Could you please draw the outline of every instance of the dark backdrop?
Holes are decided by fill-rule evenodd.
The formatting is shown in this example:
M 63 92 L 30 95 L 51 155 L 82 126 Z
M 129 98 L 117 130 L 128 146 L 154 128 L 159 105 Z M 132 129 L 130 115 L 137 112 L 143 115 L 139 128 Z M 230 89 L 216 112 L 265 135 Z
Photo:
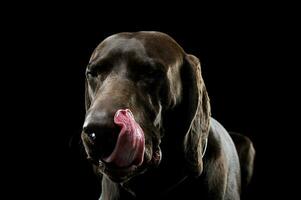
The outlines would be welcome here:
M 28 197 L 32 199 L 95 199 L 97 189 L 95 179 L 87 162 L 81 158 L 76 144 L 84 118 L 84 81 L 85 67 L 94 48 L 106 37 L 117 32 L 147 30 L 163 31 L 173 37 L 187 52 L 195 55 L 201 60 L 203 76 L 210 96 L 213 117 L 222 123 L 226 129 L 239 132 L 250 137 L 257 151 L 254 176 L 248 195 L 249 199 L 269 199 L 280 195 L 289 199 L 292 189 L 289 182 L 285 179 L 291 169 L 289 165 L 295 160 L 286 152 L 292 145 L 288 141 L 286 125 L 282 120 L 288 116 L 282 113 L 287 94 L 290 89 L 283 84 L 285 77 L 284 57 L 286 50 L 284 43 L 290 39 L 287 35 L 282 40 L 282 33 L 287 31 L 288 23 L 278 23 L 282 18 L 275 13 L 267 12 L 268 8 L 253 7 L 237 9 L 229 5 L 228 7 L 194 10 L 186 10 L 188 16 L 178 11 L 168 14 L 161 10 L 162 17 L 154 10 L 156 17 L 145 20 L 139 18 L 148 14 L 143 12 L 120 15 L 114 19 L 110 17 L 113 13 L 84 15 L 84 9 L 68 12 L 64 9 L 46 11 L 40 10 L 32 16 L 21 16 L 7 25 L 14 30 L 8 34 L 9 48 L 5 51 L 9 52 L 9 72 L 2 75 L 10 80 L 4 82 L 6 98 L 9 102 L 7 118 L 10 122 L 6 126 L 10 130 L 9 139 L 4 142 L 5 152 L 9 152 L 7 166 L 10 170 L 6 183 L 14 189 L 8 194 L 12 196 Z M 71 137 L 73 146 L 69 146 Z

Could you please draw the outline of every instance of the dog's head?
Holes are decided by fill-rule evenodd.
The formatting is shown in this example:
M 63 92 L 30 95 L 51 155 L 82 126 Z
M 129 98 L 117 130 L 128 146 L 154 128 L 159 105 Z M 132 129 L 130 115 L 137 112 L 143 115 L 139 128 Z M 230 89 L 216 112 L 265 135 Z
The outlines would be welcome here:
M 166 34 L 155 32 L 138 32 L 134 33 L 120 33 L 107 38 L 94 50 L 86 70 L 86 116 L 81 137 L 88 157 L 99 171 L 115 182 L 122 182 L 154 166 L 158 166 L 162 157 L 160 145 L 163 137 L 163 132 L 181 142 L 181 147 L 188 166 L 193 171 L 199 174 L 202 170 L 202 139 L 207 136 L 209 127 L 209 117 L 210 111 L 208 97 L 200 73 L 200 64 L 196 57 L 186 54 L 180 46 Z

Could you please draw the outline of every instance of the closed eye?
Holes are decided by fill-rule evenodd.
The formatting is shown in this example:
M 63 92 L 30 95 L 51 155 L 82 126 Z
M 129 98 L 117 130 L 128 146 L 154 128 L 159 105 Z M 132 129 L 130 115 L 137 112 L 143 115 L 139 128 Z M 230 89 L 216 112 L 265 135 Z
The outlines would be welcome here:
M 86 75 L 87 78 L 92 78 L 97 76 L 97 72 L 95 70 L 91 71 L 93 70 L 87 70 Z
M 160 80 L 164 74 L 164 70 L 163 72 L 162 67 L 154 66 L 150 67 L 146 68 L 146 69 L 143 74 L 144 74 L 144 77 L 148 79 Z
M 163 65 L 162 67 L 160 64 L 152 62 L 148 61 L 150 62 L 139 63 L 135 65 L 134 65 L 133 69 L 134 69 L 137 76 L 139 80 L 144 79 L 157 79 L 161 77 L 164 73 L 162 69 L 163 69 Z
M 94 64 L 92 65 L 93 64 L 88 65 L 86 73 L 86 77 L 89 78 L 94 78 L 102 74 L 105 74 L 110 70 L 111 66 L 112 65 L 110 65 L 106 62 L 103 61 L 96 64 Z
M 162 73 L 158 70 L 148 70 L 148 71 L 140 75 L 140 79 L 141 79 L 148 82 L 152 82 L 156 80 L 160 80 L 161 76 L 162 78 Z

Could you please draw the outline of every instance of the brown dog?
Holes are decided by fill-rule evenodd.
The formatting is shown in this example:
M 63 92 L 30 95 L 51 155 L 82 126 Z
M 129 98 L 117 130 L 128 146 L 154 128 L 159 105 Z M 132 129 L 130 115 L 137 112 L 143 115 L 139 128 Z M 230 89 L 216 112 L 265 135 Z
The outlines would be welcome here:
M 255 152 L 251 142 L 248 138 L 237 134 L 233 135 L 235 144 L 227 132 L 217 121 L 210 117 L 210 105 L 204 82 L 201 76 L 200 62 L 195 56 L 187 54 L 174 40 L 167 35 L 159 32 L 138 32 L 134 33 L 120 33 L 107 38 L 96 48 L 92 55 L 86 71 L 86 116 L 83 128 L 82 139 L 88 158 L 93 164 L 95 173 L 102 179 L 102 189 L 100 199 L 174 199 L 181 198 L 190 199 L 235 200 L 240 199 L 241 187 L 247 184 L 252 176 L 254 156 Z

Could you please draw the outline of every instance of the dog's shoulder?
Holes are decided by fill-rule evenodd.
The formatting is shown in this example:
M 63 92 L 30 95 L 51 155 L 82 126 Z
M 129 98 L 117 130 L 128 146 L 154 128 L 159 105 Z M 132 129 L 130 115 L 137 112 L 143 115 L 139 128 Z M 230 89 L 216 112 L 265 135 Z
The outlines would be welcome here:
M 232 199 L 239 199 L 240 189 L 240 171 L 239 160 L 237 152 L 234 143 L 231 138 L 229 134 L 223 126 L 219 122 L 212 118 L 211 117 L 210 124 L 210 129 L 208 139 L 208 144 L 207 151 L 204 157 L 204 175 L 206 180 L 208 180 L 208 188 L 211 192 L 213 196 L 226 196 Z

